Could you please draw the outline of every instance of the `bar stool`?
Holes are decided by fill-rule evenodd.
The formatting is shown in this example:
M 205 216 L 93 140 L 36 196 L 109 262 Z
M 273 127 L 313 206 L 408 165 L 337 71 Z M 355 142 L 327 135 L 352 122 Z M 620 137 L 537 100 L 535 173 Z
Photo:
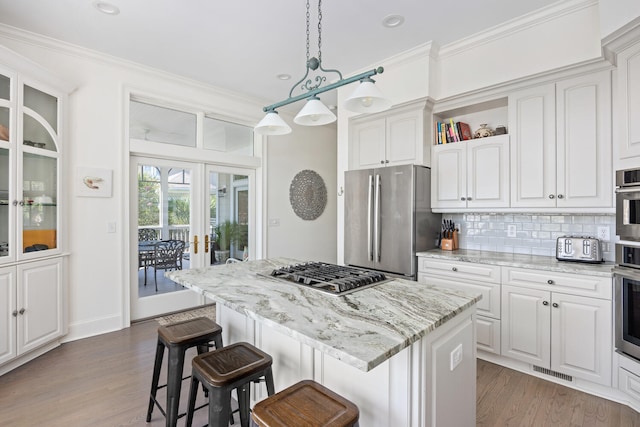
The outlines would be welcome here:
M 200 317 L 163 326 L 158 327 L 158 337 L 149 403 L 146 421 L 150 422 L 154 406 L 157 405 L 162 414 L 166 417 L 166 426 L 176 427 L 177 420 L 186 414 L 178 414 L 182 380 L 187 378 L 182 378 L 185 353 L 190 347 L 197 347 L 198 354 L 209 352 L 209 343 L 214 342 L 216 349 L 222 348 L 222 327 L 207 317 Z M 167 383 L 158 387 L 165 347 L 169 348 L 168 362 Z M 157 389 L 167 387 L 167 400 L 165 410 L 156 399 Z
M 327 388 L 311 380 L 303 380 L 257 403 L 254 407 L 251 416 L 252 421 L 259 427 L 350 427 L 358 425 L 359 411 L 356 405 Z
M 272 372 L 272 357 L 246 342 L 240 342 L 194 357 L 192 361 L 192 376 L 187 413 L 186 427 L 190 427 L 192 423 L 197 389 L 199 381 L 208 392 L 209 409 L 208 422 L 209 427 L 226 427 L 230 423 L 231 393 L 234 388 L 237 392 L 241 427 L 249 427 L 250 384 L 264 378 L 269 396 L 274 395 L 274 384 Z

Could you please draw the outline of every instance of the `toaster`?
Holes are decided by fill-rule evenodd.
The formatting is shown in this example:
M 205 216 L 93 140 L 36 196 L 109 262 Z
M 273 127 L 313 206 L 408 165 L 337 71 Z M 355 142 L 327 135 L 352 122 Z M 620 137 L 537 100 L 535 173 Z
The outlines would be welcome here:
M 603 259 L 600 240 L 596 238 L 590 237 L 563 236 L 557 238 L 556 251 L 556 259 L 563 261 L 572 261 L 594 263 L 599 263 L 603 262 Z

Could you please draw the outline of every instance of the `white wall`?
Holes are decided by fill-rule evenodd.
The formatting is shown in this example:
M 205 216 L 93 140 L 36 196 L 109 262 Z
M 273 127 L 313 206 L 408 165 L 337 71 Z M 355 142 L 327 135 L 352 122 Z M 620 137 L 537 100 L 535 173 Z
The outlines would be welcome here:
M 494 28 L 473 37 L 442 47 L 438 62 L 440 80 L 438 93 L 429 94 L 436 99 L 440 99 L 485 87 L 525 77 L 601 57 L 601 42 L 599 28 L 599 17 L 597 3 L 588 4 L 567 2 L 575 5 L 566 9 L 562 4 Z
M 128 221 L 126 216 L 128 189 L 126 163 L 128 156 L 128 142 L 124 140 L 125 128 L 124 106 L 126 102 L 125 89 L 129 88 L 216 114 L 239 123 L 253 125 L 262 117 L 262 102 L 122 61 L 98 55 L 89 51 L 0 26 L 0 44 L 39 64 L 78 88 L 69 97 L 69 127 L 65 143 L 68 223 L 69 279 L 69 334 L 66 339 L 71 340 L 119 329 L 127 326 L 129 266 Z M 328 184 L 330 202 L 323 220 L 295 227 L 294 221 L 283 214 L 284 231 L 275 242 L 274 251 L 289 255 L 304 253 L 324 259 L 335 258 L 335 220 L 326 221 L 335 205 L 335 130 L 322 131 L 321 143 L 317 144 L 313 135 L 291 134 L 287 150 L 279 151 L 276 146 L 270 158 L 277 164 L 271 170 L 278 171 L 274 177 L 275 192 L 266 192 L 266 206 L 278 206 L 283 185 L 290 180 L 281 160 L 285 159 L 291 165 L 322 170 Z M 84 198 L 75 196 L 72 179 L 78 166 L 110 169 L 114 171 L 113 194 L 112 198 Z M 324 254 L 322 244 L 310 251 L 308 242 L 323 242 L 328 235 L 331 243 Z M 107 233 L 107 225 L 110 221 L 116 224 L 116 233 Z M 305 243 L 300 240 L 300 234 L 306 235 Z M 284 245 L 284 239 L 291 239 L 291 243 Z M 275 202 L 270 201 L 271 193 L 275 198 Z M 296 144 L 308 144 L 306 148 Z M 288 193 L 288 184 L 284 189 Z
M 268 188 L 267 217 L 268 221 L 266 237 L 267 248 L 266 257 L 288 257 L 304 261 L 322 261 L 336 263 L 336 201 L 337 197 L 336 182 L 336 126 L 298 127 L 290 121 L 293 130 L 292 134 L 270 137 L 266 143 L 268 165 L 266 171 Z M 296 174 L 305 169 L 313 170 L 321 176 L 325 183 L 327 191 L 327 204 L 324 211 L 317 219 L 310 221 L 299 218 L 294 212 L 289 200 L 289 187 Z M 272 221 L 277 221 L 280 225 L 272 225 Z

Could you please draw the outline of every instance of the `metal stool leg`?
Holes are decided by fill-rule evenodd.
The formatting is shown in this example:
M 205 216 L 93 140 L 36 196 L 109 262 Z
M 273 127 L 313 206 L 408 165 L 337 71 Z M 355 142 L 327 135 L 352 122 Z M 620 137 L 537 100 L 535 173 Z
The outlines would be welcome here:
M 147 422 L 151 421 L 152 414 L 155 404 L 158 385 L 164 352 L 165 346 L 159 339 L 157 343 L 156 351 L 152 381 L 149 403 L 146 420 Z
M 195 408 L 196 392 L 197 394 L 198 382 L 199 382 L 195 375 L 192 375 L 189 396 L 187 413 L 186 418 L 186 422 L 185 427 L 191 427 L 192 425 Z
M 240 416 L 240 423 L 241 427 L 249 427 L 249 412 L 250 392 L 250 388 L 251 382 L 244 384 L 236 389 L 238 399 L 238 403 Z
M 209 427 L 220 427 L 228 425 L 230 418 L 230 411 L 231 389 L 222 387 L 222 388 L 214 387 L 209 393 Z
M 175 427 L 177 423 L 182 379 L 182 372 L 185 354 L 185 350 L 182 348 L 169 347 L 168 373 L 167 390 L 167 399 L 166 412 L 167 426 L 171 427 Z

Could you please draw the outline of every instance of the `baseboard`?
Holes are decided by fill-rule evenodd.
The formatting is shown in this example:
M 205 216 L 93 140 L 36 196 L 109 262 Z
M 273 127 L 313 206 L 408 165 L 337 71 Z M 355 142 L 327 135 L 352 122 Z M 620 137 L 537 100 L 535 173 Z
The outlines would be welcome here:
M 103 317 L 76 323 L 70 323 L 68 327 L 68 334 L 63 338 L 63 342 L 68 342 L 103 334 L 106 333 L 120 330 L 126 327 L 124 324 L 123 317 L 120 313 L 116 315 Z

